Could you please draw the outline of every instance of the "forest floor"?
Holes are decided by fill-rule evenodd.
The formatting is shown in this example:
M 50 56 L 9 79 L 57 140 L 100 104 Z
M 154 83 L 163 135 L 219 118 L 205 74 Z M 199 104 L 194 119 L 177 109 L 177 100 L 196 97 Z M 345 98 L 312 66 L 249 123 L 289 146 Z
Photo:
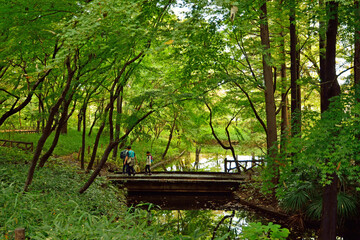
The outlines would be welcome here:
M 293 214 L 285 212 L 279 205 L 278 200 L 270 194 L 265 194 L 260 191 L 260 187 L 256 186 L 256 185 L 260 184 L 254 181 L 251 183 L 246 185 L 242 185 L 235 193 L 241 205 L 249 212 L 253 213 L 254 215 L 261 216 L 261 218 L 268 222 L 272 222 L 280 225 L 289 229 L 291 233 L 290 239 L 303 239 L 304 235 L 310 235 L 319 227 L 317 222 L 308 221 L 304 219 L 304 215 L 300 214 Z

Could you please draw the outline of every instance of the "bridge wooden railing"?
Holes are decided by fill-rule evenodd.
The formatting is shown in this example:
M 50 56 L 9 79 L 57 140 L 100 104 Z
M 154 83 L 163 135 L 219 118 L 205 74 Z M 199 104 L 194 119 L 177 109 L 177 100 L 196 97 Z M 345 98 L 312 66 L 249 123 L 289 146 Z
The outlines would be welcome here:
M 18 141 L 6 140 L 0 139 L 0 146 L 7 147 L 16 147 L 23 150 L 27 151 L 31 151 L 32 152 L 34 147 L 33 146 L 33 142 L 26 142 Z
M 244 171 L 248 171 L 257 166 L 259 166 L 263 164 L 264 163 L 264 159 L 260 159 L 242 160 L 236 160 L 224 158 L 224 169 L 227 173 L 235 169 L 237 169 L 236 164 L 237 161 L 240 165 L 240 168 Z M 248 166 L 248 162 L 249 164 L 251 166 Z M 234 166 L 231 165 L 234 163 Z M 244 163 L 246 164 L 241 164 Z

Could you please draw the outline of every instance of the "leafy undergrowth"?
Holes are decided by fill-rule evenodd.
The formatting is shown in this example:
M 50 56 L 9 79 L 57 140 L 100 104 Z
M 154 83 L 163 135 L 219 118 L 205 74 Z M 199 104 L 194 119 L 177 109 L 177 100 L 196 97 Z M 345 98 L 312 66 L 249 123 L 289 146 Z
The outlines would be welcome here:
M 208 211 L 178 211 L 150 210 L 153 206 L 149 204 L 143 204 L 141 208 L 128 208 L 125 204 L 124 192 L 116 188 L 107 182 L 105 178 L 99 177 L 84 194 L 77 193 L 89 176 L 84 174 L 72 165 L 62 159 L 54 159 L 41 169 L 36 169 L 33 182 L 30 186 L 30 191 L 22 192 L 27 175 L 31 154 L 27 154 L 19 150 L 0 147 L 0 239 L 14 239 L 14 229 L 19 228 L 25 228 L 27 239 L 125 239 L 145 239 L 167 240 L 178 239 L 223 239 L 240 237 L 240 239 L 272 239 L 285 239 L 288 233 L 277 225 L 266 226 L 261 225 L 251 226 L 246 231 L 239 233 L 235 224 L 230 232 L 227 224 L 222 224 L 214 237 L 216 223 L 220 221 L 221 215 L 212 213 Z
M 0 148 L 0 239 L 14 239 L 14 229 L 21 227 L 26 228 L 26 237 L 30 239 L 171 239 L 175 236 L 166 236 L 166 233 L 160 231 L 162 226 L 158 224 L 148 224 L 149 220 L 148 212 L 140 209 L 128 209 L 123 202 L 123 193 L 108 183 L 102 178 L 98 178 L 92 186 L 83 194 L 79 194 L 78 191 L 88 176 L 77 174 L 75 169 L 68 166 L 55 164 L 41 169 L 37 169 L 29 192 L 22 192 L 29 165 L 24 164 L 27 156 L 16 150 Z

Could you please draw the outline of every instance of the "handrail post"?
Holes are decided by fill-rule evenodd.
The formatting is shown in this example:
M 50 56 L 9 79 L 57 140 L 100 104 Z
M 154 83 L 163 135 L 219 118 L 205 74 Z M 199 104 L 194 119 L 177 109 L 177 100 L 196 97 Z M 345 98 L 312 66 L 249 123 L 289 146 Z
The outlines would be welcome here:
M 25 228 L 16 228 L 15 231 L 15 240 L 25 240 Z
M 227 170 L 227 158 L 225 158 L 224 161 L 224 169 L 225 173 L 229 172 Z
M 255 160 L 255 155 L 253 151 L 252 153 L 252 160 L 251 167 L 254 167 L 256 165 Z

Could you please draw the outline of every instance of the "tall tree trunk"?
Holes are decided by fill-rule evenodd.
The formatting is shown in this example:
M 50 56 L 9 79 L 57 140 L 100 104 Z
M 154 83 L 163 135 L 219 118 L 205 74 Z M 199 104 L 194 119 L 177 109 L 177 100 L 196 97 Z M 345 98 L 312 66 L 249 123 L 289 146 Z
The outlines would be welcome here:
M 109 124 L 109 138 L 110 142 L 114 141 L 114 132 L 113 121 L 113 117 L 114 107 L 111 107 L 109 110 L 109 120 L 108 118 Z M 112 92 L 109 99 L 113 99 L 114 97 Z
M 81 157 L 81 169 L 84 169 L 85 159 L 86 140 L 86 117 L 87 105 L 87 101 L 86 99 L 82 108 L 82 140 Z
M 25 184 L 24 189 L 24 191 L 28 191 L 28 188 L 31 183 L 33 179 L 33 175 L 42 150 L 45 143 L 47 139 L 50 135 L 52 131 L 52 125 L 55 117 L 58 112 L 60 106 L 65 99 L 66 95 L 70 88 L 71 83 L 75 73 L 76 69 L 71 69 L 70 61 L 70 57 L 68 57 L 65 61 L 68 71 L 67 82 L 61 95 L 57 101 L 54 105 L 50 110 L 49 116 L 45 127 L 41 136 L 38 141 L 37 145 L 28 174 Z
M 295 136 L 301 133 L 301 92 L 299 84 L 297 82 L 299 78 L 299 55 L 297 47 L 296 19 L 296 4 L 295 0 L 291 0 L 290 13 L 290 51 L 291 65 L 290 69 L 291 75 L 291 136 Z
M 281 38 L 281 47 L 280 45 L 281 51 L 281 99 L 281 130 L 280 149 L 281 153 L 285 153 L 287 148 L 287 144 L 289 140 L 289 133 L 288 102 L 287 92 L 286 65 L 286 57 L 285 42 L 285 38 L 284 27 L 282 27 L 282 30 L 280 34 Z M 281 1 L 281 6 L 283 3 L 283 1 Z
M 270 51 L 270 42 L 268 25 L 267 10 L 266 0 L 260 8 L 260 31 L 261 43 L 264 48 L 264 52 L 262 57 L 263 69 L 263 73 L 265 84 L 265 100 L 266 108 L 267 130 L 267 146 L 268 154 L 270 158 L 269 164 L 269 168 L 273 173 L 272 183 L 277 185 L 279 176 L 279 169 L 275 161 L 278 152 L 277 141 L 276 111 L 275 106 L 274 91 L 274 87 L 272 75 L 272 69 L 269 64 L 271 59 Z
M 325 79 L 322 79 L 321 86 L 321 113 L 325 112 L 330 107 L 330 98 L 340 95 L 340 87 L 336 78 L 336 41 L 338 25 L 338 3 L 334 1 L 329 1 L 327 4 L 327 16 L 328 22 L 326 34 L 326 66 Z M 337 216 L 337 188 L 338 178 L 335 172 L 327 177 L 332 178 L 331 183 L 325 186 L 323 191 L 322 210 L 322 214 L 320 230 L 320 240 L 336 240 Z
M 326 48 L 325 67 L 326 71 L 325 72 L 325 77 L 321 83 L 321 113 L 325 112 L 329 107 L 331 98 L 340 95 L 340 88 L 339 84 L 337 80 L 336 71 L 336 42 L 338 23 L 338 2 L 331 1 L 326 3 L 328 10 L 328 22 L 326 34 Z
M 360 102 L 360 10 L 359 1 L 356 0 L 354 3 L 355 9 L 355 16 L 356 22 L 355 35 L 354 33 L 355 39 L 355 43 L 354 50 L 355 48 L 354 61 L 354 76 L 355 94 L 357 102 Z
M 119 138 L 120 136 L 120 125 L 122 110 L 123 94 L 123 90 L 122 88 L 120 95 L 117 99 L 117 111 L 115 127 L 115 138 L 116 142 Z M 113 151 L 113 157 L 112 155 L 113 160 L 116 160 L 117 156 L 118 149 L 119 145 L 116 145 Z
M 319 54 L 320 74 L 320 81 L 321 85 L 324 81 L 325 83 L 326 65 L 326 57 L 325 59 L 326 51 L 326 23 L 324 19 L 320 16 L 319 23 Z M 319 5 L 321 9 L 324 9 L 325 8 L 324 4 L 324 0 L 319 0 Z M 323 87 L 321 86 L 320 88 L 320 92 L 323 91 Z M 321 103 L 321 99 L 322 99 L 321 97 L 320 101 Z

